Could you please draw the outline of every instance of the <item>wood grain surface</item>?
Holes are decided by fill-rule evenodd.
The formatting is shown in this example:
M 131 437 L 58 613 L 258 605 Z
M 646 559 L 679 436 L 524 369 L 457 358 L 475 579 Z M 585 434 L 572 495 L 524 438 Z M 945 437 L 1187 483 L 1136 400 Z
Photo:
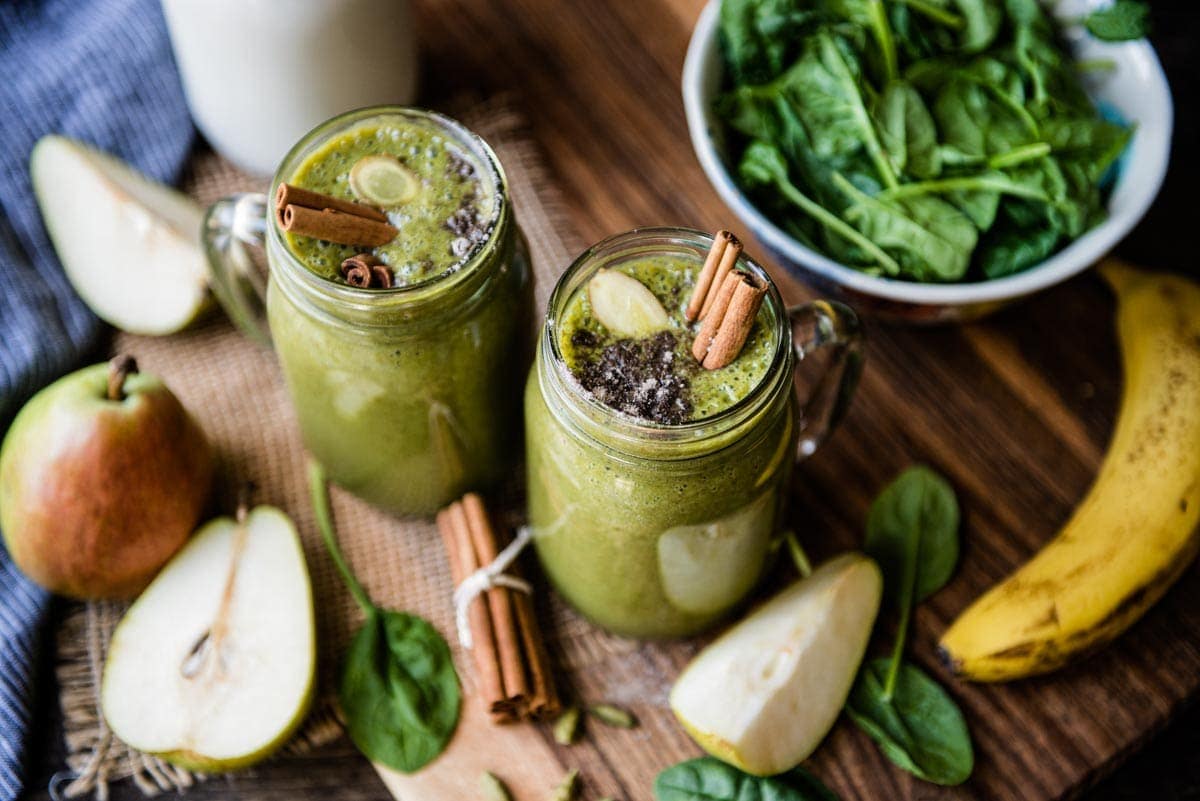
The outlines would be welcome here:
M 974 325 L 923 330 L 868 324 L 868 363 L 852 410 L 832 440 L 796 471 L 793 522 L 815 558 L 860 545 L 866 506 L 895 473 L 916 460 L 931 464 L 955 484 L 964 513 L 962 566 L 951 584 L 919 608 L 909 650 L 916 661 L 942 679 L 964 708 L 977 748 L 977 770 L 966 786 L 950 789 L 924 784 L 893 768 L 858 730 L 842 721 L 816 755 L 811 767 L 845 799 L 1063 799 L 1073 796 L 1110 770 L 1154 733 L 1200 688 L 1200 571 L 1194 565 L 1164 600 L 1114 646 L 1059 674 L 1006 686 L 973 686 L 951 681 L 933 656 L 936 638 L 967 603 L 1035 551 L 1060 525 L 1087 489 L 1104 451 L 1122 383 L 1112 328 L 1112 299 L 1098 278 L 1089 273 Z M 462 90 L 518 92 L 580 232 L 589 242 L 638 225 L 681 224 L 709 230 L 737 224 L 709 186 L 691 152 L 679 94 L 681 62 L 701 0 L 646 0 L 605 3 L 552 0 L 428 0 L 416 3 L 424 51 L 423 104 L 432 106 Z M 568 750 L 554 745 L 547 731 L 531 730 L 496 773 L 518 769 L 522 758 L 545 760 L 538 772 L 553 776 L 577 766 L 585 776 L 585 801 L 608 795 L 628 801 L 649 801 L 653 776 L 663 767 L 699 753 L 660 703 L 635 707 L 643 726 L 627 733 L 593 725 L 585 742 Z M 387 796 L 368 764 L 344 745 L 315 757 L 271 763 L 237 779 L 217 778 L 188 791 L 191 798 L 377 800 Z M 592 700 L 650 674 L 667 685 L 698 645 L 632 645 L 617 658 L 601 659 L 577 673 L 575 691 Z M 1123 253 L 1167 267 L 1181 267 L 1181 237 L 1158 210 L 1148 223 L 1164 233 L 1139 229 Z M 806 291 L 776 268 L 773 272 L 789 301 L 809 297 Z M 1168 182 L 1168 200 L 1187 203 L 1177 182 Z M 114 797 L 137 797 L 134 788 L 115 788 Z M 412 801 L 441 801 L 441 796 L 412 793 Z M 749 253 L 763 255 L 751 239 Z

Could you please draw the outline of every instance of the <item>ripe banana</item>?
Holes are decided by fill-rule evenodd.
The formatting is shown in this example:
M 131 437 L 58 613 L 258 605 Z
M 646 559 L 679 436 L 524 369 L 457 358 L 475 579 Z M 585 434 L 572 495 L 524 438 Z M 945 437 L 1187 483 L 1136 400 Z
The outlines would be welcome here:
M 1106 644 L 1135 622 L 1185 570 L 1200 546 L 1200 285 L 1178 276 L 1140 272 L 1111 260 L 1100 269 L 1117 296 L 1117 331 L 1125 372 L 1125 383 L 1114 433 L 1094 485 L 1059 534 L 1023 567 L 975 601 L 948 629 L 941 640 L 942 652 L 955 674 L 974 681 L 1005 681 L 1054 670 L 1073 658 Z

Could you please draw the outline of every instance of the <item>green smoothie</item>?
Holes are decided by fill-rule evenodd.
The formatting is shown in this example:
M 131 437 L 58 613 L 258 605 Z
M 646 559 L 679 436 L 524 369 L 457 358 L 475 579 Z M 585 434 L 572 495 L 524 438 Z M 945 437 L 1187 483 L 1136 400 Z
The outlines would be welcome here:
M 615 237 L 575 264 L 559 283 L 525 396 L 529 515 L 537 550 L 548 577 L 569 602 L 598 624 L 622 635 L 657 638 L 688 635 L 707 627 L 734 609 L 760 578 L 777 533 L 786 481 L 794 458 L 796 421 L 789 333 L 777 294 L 769 294 L 745 348 L 728 368 L 704 371 L 689 353 L 694 331 L 682 315 L 709 243 L 706 236 L 677 229 L 650 229 Z M 598 267 L 623 271 L 648 286 L 669 314 L 670 326 L 643 338 L 618 338 L 592 315 L 585 286 Z
M 402 204 L 383 208 L 400 235 L 371 252 L 395 270 L 395 288 L 350 287 L 337 272 L 342 259 L 361 250 L 272 230 L 268 248 L 272 276 L 267 301 L 270 328 L 307 447 L 324 465 L 332 479 L 360 497 L 394 513 L 428 515 L 468 490 L 489 488 L 507 475 L 519 453 L 520 375 L 529 363 L 528 330 L 532 299 L 527 249 L 511 211 L 502 174 L 490 150 L 458 124 L 438 115 L 405 109 L 376 109 L 350 113 L 313 132 L 281 168 L 276 181 L 353 199 L 346 176 L 358 159 L 380 153 L 397 159 L 420 180 L 416 193 Z
M 390 242 L 368 251 L 393 269 L 395 286 L 410 286 L 461 266 L 486 236 L 495 205 L 494 190 L 482 180 L 483 168 L 464 148 L 436 129 L 399 118 L 386 118 L 354 127 L 335 136 L 309 154 L 286 182 L 335 197 L 370 203 L 353 192 L 350 177 L 352 169 L 364 157 L 381 154 L 396 159 L 416 184 L 413 196 L 400 203 L 379 206 L 400 233 Z M 287 246 L 306 267 L 329 280 L 340 280 L 339 269 L 343 260 L 365 249 L 287 233 Z
M 690 353 L 696 326 L 685 321 L 684 312 L 703 262 L 672 256 L 645 256 L 614 267 L 648 287 L 668 313 L 670 327 L 633 344 L 608 330 L 592 313 L 587 291 L 578 291 L 568 303 L 559 325 L 559 345 L 564 363 L 585 389 L 605 399 L 621 395 L 620 388 L 634 388 L 636 371 L 655 381 L 655 391 L 667 387 L 657 405 L 670 398 L 679 413 L 658 409 L 653 400 L 639 405 L 637 397 L 613 405 L 616 409 L 654 422 L 677 423 L 699 420 L 720 413 L 745 397 L 759 384 L 769 367 L 777 344 L 761 312 L 739 357 L 732 364 L 717 370 L 703 370 Z M 604 375 L 614 368 L 624 373 L 609 379 L 612 387 L 605 386 Z M 650 362 L 659 369 L 647 371 L 641 362 Z M 669 351 L 668 369 L 661 368 Z

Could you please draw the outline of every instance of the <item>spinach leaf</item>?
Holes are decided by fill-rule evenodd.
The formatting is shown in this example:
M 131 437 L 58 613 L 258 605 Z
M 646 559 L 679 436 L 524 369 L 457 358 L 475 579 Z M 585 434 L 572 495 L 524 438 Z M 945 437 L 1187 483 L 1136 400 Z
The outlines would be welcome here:
M 342 555 L 334 532 L 324 469 L 311 459 L 308 466 L 310 493 L 317 524 L 329 554 L 366 619 L 345 654 L 339 686 L 339 697 L 349 734 L 358 749 L 370 759 L 402 772 L 413 772 L 430 762 L 444 750 L 457 726 L 461 704 L 461 694 L 449 647 L 439 633 L 427 622 L 414 615 L 381 608 L 374 604 Z
M 905 471 L 875 499 L 868 514 L 865 551 L 878 562 L 884 577 L 884 591 L 900 610 L 900 618 L 892 656 L 883 687 L 886 701 L 895 690 L 902 665 L 902 656 L 913 609 L 917 603 L 943 587 L 952 576 L 959 552 L 958 536 L 959 511 L 953 491 L 945 480 L 927 467 L 915 466 Z
M 959 511 L 954 492 L 945 479 L 927 467 L 914 466 L 901 473 L 873 502 L 868 514 L 865 550 L 880 566 L 885 582 L 885 593 L 899 606 L 919 602 L 945 585 L 952 576 L 958 557 L 958 541 Z M 914 576 L 911 598 L 904 598 L 903 585 L 910 572 Z
M 763 83 L 777 76 L 793 58 L 797 48 L 795 35 L 814 14 L 810 11 L 802 10 L 799 0 L 723 0 L 720 10 L 721 23 L 719 33 L 726 64 L 737 83 Z
M 1143 38 L 1149 31 L 1149 5 L 1139 0 L 1116 0 L 1111 6 L 1094 11 L 1087 16 L 1084 22 L 1086 28 L 1092 35 L 1101 40 L 1117 42 Z
M 961 712 L 953 700 L 939 685 L 911 663 L 902 665 L 893 695 L 888 699 L 884 689 L 885 677 L 890 668 L 888 659 L 877 659 L 865 664 L 850 694 L 845 710 L 853 721 L 876 742 L 887 757 L 898 766 L 924 780 L 943 785 L 962 784 L 973 771 L 974 758 L 970 735 Z
M 705 757 L 684 762 L 666 769 L 655 778 L 654 791 L 656 801 L 837 801 L 837 796 L 814 776 L 800 768 L 775 777 L 758 777 L 749 775 L 712 757 Z
M 937 129 L 933 118 L 920 95 L 913 86 L 903 81 L 895 81 L 890 83 L 876 105 L 874 116 L 879 127 L 881 142 L 896 173 L 907 173 L 918 179 L 934 178 L 940 171 L 940 154 L 938 150 Z
M 1077 161 L 1084 166 L 1088 180 L 1093 183 L 1099 182 L 1125 149 L 1134 132 L 1132 128 L 1118 125 L 1103 120 L 1079 117 L 1059 117 L 1045 121 L 1042 125 L 1043 136 L 1056 156 L 1061 159 Z
M 848 44 L 833 33 L 823 32 L 805 40 L 803 55 L 776 79 L 765 84 L 741 86 L 729 95 L 718 100 L 717 111 L 738 122 L 737 129 L 754 137 L 773 130 L 781 134 L 785 132 L 777 126 L 763 124 L 761 103 L 785 100 L 794 122 L 804 128 L 804 139 L 815 158 L 833 163 L 839 168 L 857 157 L 859 152 L 865 153 L 877 171 L 877 178 L 883 185 L 890 186 L 897 184 L 895 173 L 886 159 L 869 113 L 860 85 L 861 67 Z M 747 106 L 758 108 L 748 113 Z
M 339 700 L 347 722 L 347 733 L 360 751 L 370 759 L 404 772 L 415 772 L 443 752 L 455 730 L 460 710 L 460 691 L 449 648 L 439 633 L 426 621 L 411 614 L 376 608 L 371 611 L 346 652 L 339 688 Z
M 933 104 L 932 111 L 944 143 L 962 153 L 977 159 L 982 159 L 1039 141 L 1040 132 L 1037 124 L 1016 100 L 1000 92 L 996 87 L 984 85 L 973 78 L 959 76 L 946 83 L 937 94 Z
M 971 53 L 984 51 L 996 37 L 1003 19 L 1002 7 L 994 0 L 953 0 L 953 5 L 957 7 L 959 14 L 965 23 L 960 42 L 962 50 Z
M 840 176 L 835 176 L 835 182 L 852 200 L 852 204 L 844 214 L 845 218 L 869 239 L 894 255 L 906 273 L 922 280 L 956 280 L 965 274 L 977 241 L 977 231 L 970 219 L 952 205 L 932 195 L 924 195 L 888 200 L 881 196 L 871 197 Z
M 1059 233 L 1051 228 L 1035 228 L 1029 230 L 1011 229 L 1003 229 L 997 232 L 980 251 L 981 270 L 988 279 L 1000 278 L 1020 272 L 1048 258 L 1057 248 L 1060 237 Z
M 834 214 L 808 197 L 791 183 L 786 162 L 779 150 L 766 142 L 756 141 L 747 148 L 739 169 L 739 173 L 744 183 L 751 187 L 770 186 L 808 215 L 871 255 L 885 271 L 896 273 L 900 270 L 895 261 L 876 245 Z

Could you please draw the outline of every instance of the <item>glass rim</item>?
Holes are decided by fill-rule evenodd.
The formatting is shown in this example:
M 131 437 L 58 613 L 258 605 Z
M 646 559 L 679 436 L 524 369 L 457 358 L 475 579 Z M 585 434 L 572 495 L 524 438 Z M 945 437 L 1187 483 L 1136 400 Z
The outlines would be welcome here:
M 539 362 L 548 361 L 546 365 L 539 364 L 539 373 L 550 373 L 557 384 L 558 393 L 577 405 L 582 415 L 619 440 L 632 444 L 651 442 L 699 442 L 725 433 L 750 419 L 773 401 L 781 388 L 791 385 L 791 335 L 786 306 L 776 285 L 763 266 L 743 252 L 734 266 L 746 270 L 764 282 L 768 289 L 766 303 L 773 318 L 775 351 L 764 375 L 747 395 L 719 413 L 677 424 L 658 423 L 637 418 L 604 404 L 583 388 L 568 368 L 562 353 L 558 335 L 560 318 L 570 300 L 582 287 L 589 269 L 596 270 L 609 260 L 640 245 L 660 241 L 665 245 L 672 242 L 695 251 L 702 262 L 713 241 L 712 234 L 686 227 L 658 226 L 637 228 L 607 237 L 583 251 L 560 276 L 549 298 L 540 336 L 543 355 Z
M 303 135 L 289 150 L 280 162 L 271 181 L 268 197 L 268 237 L 279 249 L 291 273 L 299 277 L 310 290 L 353 306 L 368 307 L 423 299 L 447 286 L 452 287 L 474 275 L 498 242 L 511 212 L 507 175 L 495 151 L 486 140 L 457 120 L 437 111 L 413 106 L 377 105 L 350 110 L 322 122 Z M 468 255 L 446 270 L 417 282 L 384 289 L 366 289 L 336 282 L 323 277 L 308 268 L 290 249 L 272 206 L 277 189 L 290 175 L 313 146 L 329 139 L 334 133 L 349 130 L 354 124 L 385 116 L 401 117 L 432 123 L 470 153 L 491 175 L 495 198 L 485 237 L 474 245 Z

